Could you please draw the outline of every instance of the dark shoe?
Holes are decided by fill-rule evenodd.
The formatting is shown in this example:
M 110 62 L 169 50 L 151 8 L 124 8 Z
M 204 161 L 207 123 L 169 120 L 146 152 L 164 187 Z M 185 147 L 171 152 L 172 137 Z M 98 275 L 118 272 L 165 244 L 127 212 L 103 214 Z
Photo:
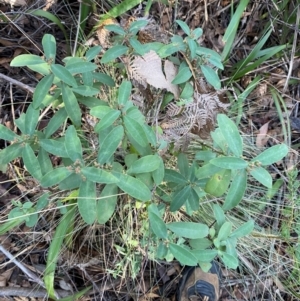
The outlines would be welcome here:
M 185 269 L 177 291 L 177 301 L 216 301 L 219 299 L 220 291 L 220 284 L 221 270 L 219 266 L 213 261 L 211 268 L 208 273 L 203 272 L 199 267 L 189 267 Z

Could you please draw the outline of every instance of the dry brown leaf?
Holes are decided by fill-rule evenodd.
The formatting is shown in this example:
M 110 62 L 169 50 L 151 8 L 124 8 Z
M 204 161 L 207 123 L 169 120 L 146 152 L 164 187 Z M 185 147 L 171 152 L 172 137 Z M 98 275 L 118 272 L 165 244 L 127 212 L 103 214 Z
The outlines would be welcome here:
M 110 18 L 111 19 L 104 20 L 98 28 L 96 32 L 97 34 L 98 39 L 100 44 L 103 48 L 107 48 L 109 47 L 109 43 L 108 38 L 110 34 L 110 30 L 109 32 L 105 27 L 107 25 L 114 25 L 119 23 L 114 19 Z
M 140 297 L 139 297 L 138 301 L 149 301 L 153 299 L 153 298 L 157 298 L 161 297 L 157 294 L 150 292 L 146 294 Z
M 256 139 L 256 146 L 259 147 L 264 147 L 267 143 L 270 137 L 268 134 L 268 128 L 270 121 L 266 123 L 259 129 L 259 132 Z
M 168 82 L 170 90 L 166 89 L 169 91 L 174 94 L 174 95 L 177 100 L 179 97 L 179 89 L 177 85 L 172 84 L 172 82 L 175 77 L 177 73 L 177 69 L 176 67 L 171 61 L 167 60 L 166 60 L 164 64 L 164 70 L 167 82 Z
M 152 50 L 142 56 L 136 56 L 131 63 L 129 67 L 130 76 L 146 88 L 147 84 L 159 89 L 165 89 L 174 94 L 175 98 L 178 98 L 179 94 L 178 87 L 175 85 L 171 84 L 171 82 L 174 78 L 176 74 L 176 68 L 172 62 L 165 62 L 165 67 L 166 77 L 162 70 L 162 61 L 155 51 Z
M 57 3 L 57 0 L 46 0 L 46 3 L 44 4 L 46 4 L 44 8 L 43 9 L 44 11 L 48 11 L 53 5 Z

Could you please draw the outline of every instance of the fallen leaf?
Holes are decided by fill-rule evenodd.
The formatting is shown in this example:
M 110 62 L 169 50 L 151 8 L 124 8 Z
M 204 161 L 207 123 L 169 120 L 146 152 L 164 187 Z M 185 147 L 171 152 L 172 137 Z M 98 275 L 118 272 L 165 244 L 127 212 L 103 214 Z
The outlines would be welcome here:
M 256 139 L 256 146 L 259 147 L 264 147 L 267 143 L 270 137 L 268 134 L 268 128 L 270 121 L 266 123 L 259 129 L 259 132 Z

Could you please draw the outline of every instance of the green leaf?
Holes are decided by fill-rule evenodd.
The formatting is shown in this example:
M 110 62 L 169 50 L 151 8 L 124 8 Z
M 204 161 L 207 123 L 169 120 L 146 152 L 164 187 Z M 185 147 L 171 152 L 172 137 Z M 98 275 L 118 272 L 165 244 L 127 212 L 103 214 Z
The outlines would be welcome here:
M 48 138 L 59 129 L 59 128 L 67 118 L 67 113 L 65 109 L 66 108 L 61 108 L 52 116 L 47 126 L 44 131 L 46 139 L 47 138 Z
M 131 23 L 129 27 L 129 32 L 133 34 L 134 35 L 140 30 L 147 25 L 149 21 L 144 19 L 139 19 L 141 20 L 137 20 Z
M 187 100 L 188 100 L 193 97 L 194 91 L 194 89 L 190 82 L 186 82 L 184 88 L 181 93 L 180 96 L 180 98 Z
M 165 170 L 165 175 L 164 179 L 165 181 L 180 184 L 186 184 L 188 181 L 179 173 L 174 170 L 168 169 Z
M 229 222 L 225 222 L 221 227 L 218 233 L 218 236 L 217 237 L 219 241 L 221 241 L 225 240 L 230 236 L 232 229 L 232 224 Z
M 223 195 L 226 191 L 229 185 L 231 177 L 231 171 L 229 170 L 225 170 L 223 169 L 212 176 L 208 181 L 205 187 L 205 191 L 210 194 L 214 196 L 219 197 Z
M 194 60 L 196 56 L 196 52 L 197 46 L 198 46 L 196 41 L 190 38 L 187 38 L 188 45 L 190 52 L 190 56 L 192 60 Z
M 193 239 L 189 241 L 189 245 L 194 249 L 199 250 L 204 250 L 212 246 L 212 241 L 210 239 L 206 238 L 202 238 L 200 239 Z
M 69 126 L 65 133 L 65 148 L 68 154 L 68 157 L 74 162 L 77 160 L 81 160 L 82 158 L 82 148 L 81 143 L 76 131 L 75 127 L 72 125 L 70 126 Z
M 221 132 L 225 139 L 228 144 L 228 146 L 233 153 L 236 157 L 240 157 L 242 156 L 243 148 L 243 142 L 237 127 L 233 121 L 225 115 L 220 113 L 217 117 L 218 125 Z
M 104 118 L 106 114 L 107 114 L 111 111 L 113 111 L 113 109 L 106 105 L 99 105 L 94 107 L 90 110 L 90 114 L 100 119 Z
M 52 74 L 48 74 L 39 82 L 35 89 L 33 96 L 33 100 L 32 105 L 34 108 L 34 109 L 38 109 L 40 107 L 49 91 L 53 83 L 54 77 L 54 75 Z
M 79 188 L 82 181 L 82 178 L 80 174 L 74 173 L 73 173 L 62 181 L 60 182 L 58 188 L 61 190 L 73 190 Z
M 181 42 L 183 43 L 176 43 L 174 42 L 163 46 L 159 49 L 158 54 L 161 58 L 165 58 L 170 56 L 175 53 L 179 51 L 185 51 L 186 47 L 183 41 Z
M 127 193 L 131 196 L 141 201 L 147 201 L 151 200 L 151 193 L 147 186 L 144 183 L 137 179 L 128 175 L 121 173 L 113 171 L 113 175 L 119 179 L 119 182 L 117 183 L 118 187 L 126 193 Z
M 209 58 L 208 57 L 208 62 L 212 65 L 218 68 L 219 69 L 224 70 L 224 67 L 221 61 L 217 59 L 216 59 L 213 57 Z
M 93 93 L 96 88 L 93 87 L 94 83 L 93 72 L 86 72 L 81 74 L 83 85 L 78 87 L 83 87 L 87 86 L 88 89 L 83 89 L 83 88 L 79 90 L 81 94 L 82 93 L 87 94 L 89 95 Z M 97 88 L 98 94 L 99 92 L 99 88 Z M 94 93 L 93 95 L 95 95 Z
M 115 86 L 115 82 L 114 81 L 111 77 L 106 74 L 98 72 L 94 72 L 96 73 L 93 73 L 93 77 L 95 80 L 107 85 L 111 87 L 114 87 Z
M 192 266 L 196 266 L 198 262 L 197 258 L 193 255 L 191 251 L 187 250 L 187 249 L 175 244 L 171 243 L 170 242 L 169 247 L 171 252 L 178 261 L 183 265 Z
M 233 238 L 240 238 L 249 234 L 253 231 L 254 227 L 254 220 L 249 220 L 249 221 L 245 223 L 241 226 L 231 233 L 230 237 Z
M 189 163 L 187 158 L 185 154 L 181 153 L 180 153 L 177 158 L 177 165 L 180 172 L 183 177 L 187 179 L 189 178 Z
M 97 89 L 93 87 L 85 85 L 86 86 L 79 86 L 76 88 L 72 88 L 72 91 L 83 96 L 91 96 L 99 94 L 99 89 Z M 84 74 L 86 74 L 85 72 Z
M 132 85 L 130 81 L 123 81 L 120 86 L 118 92 L 118 104 L 121 106 L 125 106 L 125 105 L 129 99 L 130 95 L 131 95 Z
M 55 61 L 56 53 L 56 41 L 54 36 L 50 34 L 44 34 L 42 41 L 43 49 L 47 60 L 53 62 Z
M 128 154 L 126 155 L 124 161 L 125 159 L 125 165 L 128 167 L 126 168 L 130 168 L 133 163 L 138 160 L 138 155 L 134 153 L 132 154 Z
M 187 201 L 186 206 L 190 206 L 188 207 L 193 211 L 195 211 L 199 209 L 199 196 L 195 189 L 197 187 L 195 187 L 191 189 L 191 193 L 190 196 Z M 190 214 L 189 212 L 188 214 Z
M 40 182 L 42 187 L 48 187 L 53 186 L 59 183 L 69 176 L 72 172 L 73 171 L 71 171 L 65 167 L 59 167 L 57 168 L 52 170 L 42 177 L 41 181 Z
M 177 84 L 185 83 L 186 82 L 191 78 L 192 74 L 189 68 L 190 67 L 183 67 L 185 68 L 181 68 L 178 73 L 175 77 L 172 82 L 172 84 L 176 85 Z
M 106 25 L 105 28 L 106 29 L 109 31 L 113 32 L 120 35 L 125 36 L 126 33 L 122 27 L 118 25 L 112 24 L 108 25 Z
M 121 45 L 116 45 L 107 50 L 104 54 L 101 60 L 101 63 L 105 64 L 110 62 L 123 55 L 128 51 L 128 47 Z
M 136 175 L 136 178 L 142 181 L 150 190 L 153 189 L 154 185 L 153 179 L 152 178 L 151 173 L 140 173 Z
M 224 263 L 228 268 L 235 269 L 238 267 L 239 263 L 237 258 L 232 255 L 229 254 L 225 252 L 221 252 L 221 258 Z
M 60 79 L 60 80 L 68 85 L 75 87 L 77 87 L 77 83 L 75 79 L 68 69 L 67 71 L 67 69 L 63 66 L 58 64 L 52 64 L 51 67 L 51 69 L 54 75 Z
M 38 154 L 38 158 L 39 164 L 41 168 L 42 174 L 45 175 L 45 174 L 53 169 L 52 164 L 52 163 L 49 157 L 48 152 L 41 148 L 40 147 Z
M 100 144 L 100 149 L 98 155 L 98 162 L 99 164 L 103 164 L 107 163 L 116 150 L 119 144 L 122 140 L 124 135 L 124 131 L 123 127 L 120 125 L 111 130 L 109 133 L 103 140 Z
M 90 61 L 96 58 L 96 57 L 100 52 L 102 48 L 103 47 L 99 46 L 100 45 L 92 47 L 86 52 L 85 57 L 87 61 Z
M 191 186 L 187 185 L 189 186 L 186 186 L 182 189 L 176 192 L 172 195 L 172 201 L 170 207 L 170 211 L 173 212 L 179 210 L 182 205 L 187 201 L 190 196 L 191 192 Z
M 160 242 L 157 248 L 155 257 L 162 260 L 163 259 L 164 259 L 167 254 L 168 250 L 166 246 L 163 242 Z
M 142 56 L 146 53 L 144 45 L 139 42 L 136 38 L 130 38 L 129 41 L 130 44 L 133 48 L 135 52 L 141 56 Z
M 173 232 L 180 237 L 183 237 L 193 239 L 203 238 L 207 236 L 209 232 L 208 226 L 204 224 L 197 223 L 191 222 L 173 222 L 167 224 L 167 228 Z
M 238 205 L 238 204 L 242 199 L 245 193 L 247 184 L 247 174 L 246 170 L 239 170 L 241 171 L 237 171 L 233 179 L 225 199 L 225 201 L 222 207 L 225 211 L 229 210 L 233 208 Z
M 210 163 L 221 168 L 234 170 L 239 169 L 245 169 L 248 165 L 248 163 L 244 160 L 240 158 L 233 157 L 227 156 L 228 157 L 223 156 L 225 157 L 218 157 L 211 160 L 210 159 Z
M 45 76 L 51 73 L 50 70 L 50 65 L 47 63 L 42 63 L 44 64 L 32 65 L 28 65 L 27 67 L 32 70 L 40 74 Z
M 152 154 L 153 152 L 149 144 L 148 144 L 145 146 L 141 146 L 137 141 L 135 138 L 133 138 L 131 134 L 127 132 L 126 135 L 130 143 L 130 147 L 132 150 L 134 152 L 142 156 L 144 156 Z
M 150 225 L 153 232 L 158 238 L 167 239 L 168 235 L 167 234 L 167 228 L 164 222 L 161 218 L 161 217 L 156 214 L 150 210 L 148 209 L 148 216 L 150 221 Z
M 117 185 L 113 184 L 107 184 L 103 189 L 101 192 L 100 197 L 97 202 L 96 208 L 97 212 L 97 220 L 99 224 L 105 224 L 111 217 L 115 211 L 116 203 L 117 205 L 118 193 L 118 189 Z
M 197 160 L 206 162 L 211 160 L 212 159 L 216 157 L 216 153 L 212 151 L 208 150 L 210 151 L 206 150 L 208 151 L 200 151 L 196 153 L 195 158 Z
M 12 144 L 0 151 L 0 165 L 4 165 L 12 161 L 18 157 L 21 157 L 23 150 L 22 144 L 20 143 L 15 143 L 13 144 Z
M 34 152 L 30 145 L 26 143 L 22 153 L 22 157 L 27 170 L 35 179 L 40 180 L 42 177 L 42 173 L 40 165 L 38 160 L 34 153 Z
M 96 127 L 96 131 L 99 132 L 101 130 L 105 129 L 110 126 L 117 120 L 121 113 L 121 111 L 117 110 L 111 110 L 103 117 Z
M 124 116 L 124 123 L 126 131 L 127 131 L 136 142 L 138 144 L 143 147 L 146 147 L 148 144 L 148 140 L 144 130 L 142 126 L 135 120 L 127 116 Z
M 192 250 L 191 253 L 196 257 L 198 261 L 205 262 L 212 262 L 217 255 L 218 255 L 218 251 L 217 250 L 213 250 L 210 249 L 206 250 Z
M 154 181 L 157 186 L 161 184 L 164 178 L 165 174 L 165 169 L 163 159 L 159 156 L 157 156 L 159 161 L 159 165 L 157 169 L 152 172 L 152 177 Z
M 81 216 L 86 223 L 90 225 L 95 221 L 97 212 L 96 211 L 96 206 L 97 202 L 96 197 L 96 184 L 91 181 L 87 180 L 81 182 L 77 201 L 78 209 Z
M 38 125 L 39 114 L 39 110 L 36 110 L 34 109 L 32 103 L 27 109 L 25 117 L 25 134 L 32 136 L 34 133 L 36 129 L 37 123 Z
M 176 23 L 179 24 L 179 25 L 183 31 L 184 31 L 186 35 L 190 35 L 191 33 L 189 26 L 184 22 L 180 20 L 176 20 Z
M 76 127 L 79 127 L 81 123 L 81 110 L 77 101 L 76 97 L 70 87 L 64 84 L 62 86 L 62 96 L 66 111 L 67 111 L 68 115 L 73 123 Z
M 218 228 L 218 229 L 222 227 L 221 226 L 225 223 L 225 216 L 224 211 L 218 204 L 214 204 L 213 207 L 214 216 L 216 220 Z
M 83 167 L 81 170 L 81 172 L 88 180 L 93 182 L 107 184 L 111 184 L 119 182 L 118 178 L 114 176 L 111 172 L 108 172 L 102 169 L 94 167 Z
M 42 64 L 46 62 L 39 56 L 31 54 L 21 54 L 23 55 L 19 55 L 12 60 L 10 64 L 10 66 L 15 67 L 19 67 L 35 65 Z
M 51 139 L 44 139 L 40 140 L 40 146 L 46 151 L 50 153 L 59 157 L 62 157 L 67 158 L 68 156 L 68 154 L 66 150 L 65 145 L 63 142 Z
M 214 165 L 210 163 L 208 163 L 201 167 L 196 170 L 195 174 L 198 179 L 202 179 L 210 177 L 223 170 L 221 168 Z
M 208 83 L 212 85 L 216 90 L 219 90 L 221 87 L 221 82 L 218 75 L 216 71 L 209 66 L 205 65 L 201 65 L 200 67 L 203 74 Z
M 158 156 L 154 155 L 149 155 L 141 158 L 134 162 L 128 170 L 127 173 L 129 174 L 133 174 L 146 173 L 151 172 L 155 170 L 159 167 L 160 161 Z
M 93 63 L 84 61 L 80 61 L 82 62 L 77 62 L 68 64 L 66 65 L 66 69 L 72 74 L 74 74 L 90 72 L 95 71 L 93 70 L 97 69 L 97 65 Z
M 15 133 L 7 127 L 1 124 L 0 125 L 0 138 L 4 140 L 11 141 L 16 140 L 21 138 Z
M 36 205 L 36 210 L 39 211 L 43 209 L 47 206 L 48 206 L 49 202 L 50 193 L 46 192 L 48 193 L 45 193 L 40 197 L 39 198 Z
M 279 145 L 271 146 L 273 147 L 269 148 L 251 160 L 251 162 L 256 162 L 256 161 L 260 162 L 260 164 L 264 166 L 266 165 L 270 165 L 279 161 L 285 157 L 288 154 L 289 150 L 286 144 L 280 144 Z
M 221 153 L 229 154 L 228 143 L 224 137 L 222 133 L 220 128 L 217 128 L 215 131 L 211 132 L 211 136 L 213 140 L 214 143 L 214 147 L 217 149 L 215 150 L 220 150 L 223 152 Z
M 62 216 L 56 229 L 49 248 L 46 262 L 47 263 L 44 276 L 44 280 L 47 292 L 52 299 L 56 299 L 54 288 L 54 277 L 56 268 L 56 264 L 59 257 L 61 253 L 61 249 L 63 241 L 69 228 L 69 226 L 74 218 L 75 212 L 75 207 L 69 207 L 69 208 L 66 214 Z
M 192 35 L 191 35 L 195 41 L 196 40 L 199 39 L 202 35 L 203 34 L 203 30 L 200 28 L 196 28 L 192 31 Z
M 251 176 L 255 178 L 260 183 L 268 188 L 272 188 L 272 178 L 270 174 L 267 170 L 262 167 L 256 167 L 250 171 Z

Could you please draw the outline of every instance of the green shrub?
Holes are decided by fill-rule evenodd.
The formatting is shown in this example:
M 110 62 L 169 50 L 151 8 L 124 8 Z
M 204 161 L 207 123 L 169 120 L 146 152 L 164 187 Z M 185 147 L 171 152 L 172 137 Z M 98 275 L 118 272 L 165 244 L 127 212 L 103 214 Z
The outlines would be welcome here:
M 0 227 L 0 234 L 25 221 L 29 227 L 37 223 L 39 211 L 47 206 L 50 195 L 47 188 L 58 190 L 68 196 L 59 204 L 63 217 L 58 227 L 49 251 L 45 283 L 50 296 L 54 296 L 53 289 L 55 266 L 61 246 L 70 224 L 74 224 L 74 214 L 77 209 L 83 220 L 90 225 L 97 222 L 103 224 L 107 222 L 115 211 L 119 195 L 124 193 L 145 205 L 144 236 L 140 242 L 141 246 L 149 245 L 149 256 L 154 259 L 177 260 L 184 265 L 199 265 L 205 270 L 209 269 L 212 260 L 218 255 L 227 267 L 235 268 L 239 265 L 236 247 L 238 238 L 250 234 L 255 224 L 251 220 L 235 229 L 225 216 L 243 199 L 250 176 L 268 188 L 272 187 L 272 177 L 265 167 L 282 159 L 289 152 L 286 145 L 276 145 L 251 159 L 243 158 L 243 141 L 234 122 L 222 113 L 217 118 L 218 127 L 211 134 L 213 146 L 196 153 L 191 163 L 183 153 L 177 154 L 177 167 L 165 168 L 166 163 L 158 151 L 167 144 L 156 138 L 157 129 L 148 125 L 142 112 L 130 100 L 132 85 L 130 81 L 123 81 L 117 90 L 116 97 L 109 102 L 102 101 L 95 97 L 99 92 L 99 85 L 106 85 L 108 89 L 115 84 L 113 79 L 106 74 L 97 71 L 97 66 L 93 61 L 101 51 L 101 46 L 93 47 L 86 52 L 84 57 L 68 57 L 63 60 L 64 65 L 56 64 L 56 43 L 54 37 L 48 34 L 43 37 L 44 58 L 34 55 L 21 55 L 12 61 L 11 66 L 25 66 L 44 75 L 35 90 L 32 103 L 16 122 L 20 135 L 0 125 L 0 138 L 12 143 L 0 152 L 0 165 L 4 165 L 21 156 L 29 174 L 38 181 L 45 191 L 36 204 L 28 202 L 24 204 L 16 203 L 9 217 L 14 219 Z M 185 39 L 175 35 L 169 45 L 140 44 L 136 38 L 136 33 L 145 23 L 139 21 L 132 23 L 127 32 L 116 25 L 107 26 L 119 35 L 122 41 L 129 41 L 129 44 L 115 45 L 104 53 L 101 60 L 102 64 L 112 64 L 117 57 L 127 54 L 143 55 L 152 50 L 162 58 L 170 58 L 180 50 L 189 60 L 197 63 L 207 81 L 218 90 L 221 86 L 215 67 L 223 68 L 220 56 L 213 51 L 199 46 L 196 41 L 202 33 L 201 29 L 190 30 L 184 22 L 176 21 L 187 35 Z M 193 221 L 193 214 L 202 209 L 204 201 L 218 196 L 220 202 L 214 201 L 213 214 L 215 222 L 211 225 L 195 222 L 165 222 L 163 215 L 172 215 L 183 210 Z M 178 85 L 183 102 L 194 94 L 186 92 L 193 73 L 186 61 L 182 60 L 179 64 L 179 70 L 172 82 Z M 86 107 L 91 115 L 99 119 L 91 134 L 97 137 L 96 150 L 91 146 L 82 128 L 82 107 Z M 38 125 L 42 110 L 49 105 L 56 110 L 44 130 L 39 130 Z M 50 161 L 53 155 L 61 158 L 61 164 L 57 167 Z M 49 89 L 55 84 L 54 91 Z

